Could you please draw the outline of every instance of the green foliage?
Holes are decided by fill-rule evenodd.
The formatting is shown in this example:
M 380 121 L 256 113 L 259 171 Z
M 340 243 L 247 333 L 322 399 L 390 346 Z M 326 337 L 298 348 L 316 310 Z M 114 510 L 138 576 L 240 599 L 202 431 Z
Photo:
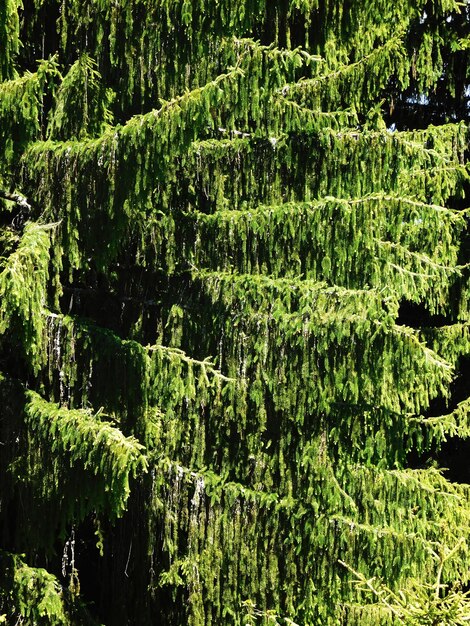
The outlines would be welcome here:
M 405 88 L 411 79 L 419 92 L 424 88 L 431 90 L 442 75 L 443 56 L 452 45 L 453 54 L 460 63 L 464 60 L 456 46 L 455 25 L 445 21 L 449 15 L 458 15 L 462 10 L 460 4 L 454 0 L 432 3 L 403 0 L 394 3 L 393 8 L 383 1 L 353 2 L 342 8 L 334 2 L 302 1 L 277 2 L 237 0 L 228 6 L 215 0 L 160 0 L 111 3 L 107 0 L 88 4 L 73 0 L 65 6 L 54 0 L 48 0 L 46 5 L 50 14 L 57 12 L 58 45 L 62 56 L 70 65 L 76 58 L 76 52 L 85 46 L 90 55 L 97 60 L 99 70 L 115 84 L 121 110 L 131 106 L 149 108 L 160 97 L 168 99 L 185 90 L 204 84 L 209 76 L 218 74 L 229 65 L 221 48 L 221 40 L 234 36 L 240 38 L 256 33 L 266 42 L 289 47 L 301 46 L 306 51 L 323 56 L 330 71 L 346 65 L 352 65 L 403 34 L 404 43 L 390 50 L 367 72 L 369 79 L 356 73 L 359 89 L 354 89 L 354 79 L 349 79 L 350 94 L 357 100 L 355 94 L 371 95 L 386 84 L 383 77 L 395 73 Z M 24 35 L 30 35 L 43 19 L 44 3 L 40 2 L 33 5 L 23 20 Z M 453 77 L 451 73 L 445 77 L 451 90 Z M 362 92 L 364 82 L 370 85 Z
M 469 584 L 470 486 L 449 481 L 438 466 L 450 438 L 469 439 L 469 402 L 463 378 L 470 349 L 469 321 L 468 194 L 468 7 L 453 1 L 233 0 L 32 1 L 0 3 L 0 187 L 19 191 L 31 205 L 27 210 L 12 200 L 0 201 L 0 349 L 2 405 L 0 409 L 0 543 L 8 566 L 1 583 L 0 620 L 80 626 L 88 622 L 79 610 L 83 599 L 112 626 L 130 623 L 200 626 L 263 624 L 325 626 L 455 623 L 467 619 L 468 596 L 457 586 Z M 59 565 L 62 544 L 72 531 L 77 540 L 71 575 Z M 73 584 L 67 592 L 57 584 L 61 574 Z
M 19 556 L 0 551 L 0 558 L 1 567 L 0 588 L 2 595 L 0 601 L 0 610 L 7 611 L 4 622 L 8 619 L 8 623 L 20 623 L 26 626 L 68 626 L 72 623 L 65 607 L 63 591 L 57 579 L 43 568 L 35 568 L 28 566 Z
M 470 592 L 463 592 L 459 584 L 455 584 L 451 587 L 441 584 L 442 571 L 446 562 L 457 553 L 464 540 L 462 538 L 452 550 L 448 550 L 443 554 L 432 553 L 438 565 L 435 584 L 424 584 L 419 581 L 412 581 L 408 588 L 393 592 L 382 583 L 374 578 L 368 579 L 363 575 L 356 572 L 349 566 L 341 561 L 341 564 L 351 571 L 356 578 L 355 582 L 360 590 L 372 594 L 377 600 L 377 609 L 383 609 L 393 615 L 397 623 L 407 626 L 431 626 L 437 624 L 441 626 L 462 626 L 468 623 L 470 616 Z
M 156 469 L 153 490 L 152 528 L 156 533 L 160 518 L 164 520 L 162 554 L 155 573 L 154 594 L 162 586 L 172 585 L 175 601 L 181 598 L 181 587 L 191 590 L 191 611 L 199 607 L 203 614 L 189 614 L 190 623 L 209 621 L 215 612 L 229 616 L 233 623 L 244 624 L 245 611 L 240 611 L 240 597 L 254 598 L 248 606 L 256 607 L 255 616 L 276 617 L 272 604 L 283 606 L 283 615 L 292 615 L 302 611 L 309 616 L 310 623 L 335 623 L 343 610 L 353 623 L 389 623 L 382 613 L 373 612 L 367 622 L 367 606 L 362 599 L 348 593 L 349 585 L 336 561 L 339 557 L 357 561 L 362 571 L 372 567 L 385 579 L 393 579 L 398 588 L 410 584 L 410 579 L 423 576 L 429 580 L 435 576 L 437 551 L 444 545 L 453 545 L 469 531 L 469 517 L 467 505 L 468 487 L 450 484 L 436 471 L 380 471 L 362 466 L 347 466 L 343 472 L 329 462 L 324 451 L 309 449 L 309 458 L 303 459 L 298 478 L 291 477 L 296 492 L 288 497 L 264 491 L 261 485 L 254 489 L 224 479 L 208 470 L 198 472 L 166 460 Z M 460 542 L 461 558 L 447 561 L 445 575 L 451 580 L 467 581 L 468 547 Z M 214 569 L 225 573 L 224 585 L 212 574 Z M 334 607 L 328 608 L 330 596 L 343 598 Z M 358 600 L 356 619 L 349 603 Z M 393 499 L 400 504 L 393 508 L 385 505 Z M 280 575 L 283 580 L 282 590 L 276 583 Z M 367 521 L 360 521 L 364 511 Z
M 459 403 L 453 412 L 448 414 L 434 417 L 429 417 L 411 418 L 415 421 L 425 426 L 428 433 L 428 437 L 432 440 L 440 443 L 452 437 L 458 437 L 462 439 L 467 439 L 470 435 L 470 399 L 466 399 Z
M 88 136 L 97 136 L 104 132 L 112 121 L 112 115 L 108 107 L 112 99 L 112 94 L 102 86 L 101 77 L 96 68 L 96 62 L 84 52 L 71 67 L 62 82 L 56 96 L 54 109 L 51 113 L 48 129 L 48 136 L 55 140 L 82 139 Z
M 43 331 L 44 327 L 44 315 L 47 298 L 47 286 L 49 275 L 49 261 L 50 233 L 51 227 L 28 223 L 18 246 L 8 258 L 0 275 L 0 335 L 7 333 L 12 333 L 18 347 L 23 350 L 31 366 L 34 370 L 38 368 L 41 357 Z
M 14 61 L 20 45 L 19 38 L 19 20 L 18 11 L 22 6 L 21 0 L 2 0 L 0 4 L 0 41 L 2 42 L 0 50 L 0 80 L 4 80 L 15 77 Z
M 26 392 L 25 423 L 30 432 L 29 441 L 30 446 L 28 463 L 34 460 L 34 449 L 39 452 L 38 463 L 43 459 L 54 458 L 54 475 L 58 476 L 68 468 L 81 468 L 98 478 L 100 487 L 96 501 L 88 494 L 89 501 L 87 507 L 100 511 L 104 508 L 109 514 L 116 516 L 123 515 L 130 492 L 129 480 L 147 469 L 147 462 L 143 453 L 144 447 L 133 437 L 125 437 L 118 428 L 85 410 L 69 410 L 47 402 L 33 392 Z M 34 474 L 44 472 L 44 468 L 29 466 L 30 474 L 23 478 L 30 480 Z M 68 512 L 72 520 L 77 512 Z M 83 503 L 77 502 L 78 510 L 82 509 Z M 60 483 L 54 487 L 60 488 Z
M 56 59 L 40 62 L 35 73 L 27 72 L 22 76 L 0 83 L 0 140 L 3 147 L 0 156 L 0 181 L 5 174 L 12 176 L 12 168 L 16 167 L 18 159 L 27 144 L 41 137 L 43 102 L 46 93 L 51 89 L 53 81 L 57 74 L 57 66 Z

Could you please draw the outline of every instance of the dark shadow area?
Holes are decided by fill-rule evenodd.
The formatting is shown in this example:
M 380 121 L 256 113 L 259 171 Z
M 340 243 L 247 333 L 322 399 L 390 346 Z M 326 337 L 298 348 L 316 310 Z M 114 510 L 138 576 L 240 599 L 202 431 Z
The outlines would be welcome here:
M 454 437 L 444 443 L 441 450 L 437 456 L 439 466 L 446 468 L 445 477 L 451 482 L 470 484 L 470 440 L 464 440 Z
M 398 315 L 396 320 L 396 324 L 418 329 L 429 327 L 438 327 L 450 324 L 452 323 L 448 317 L 443 315 L 433 315 L 428 311 L 423 303 L 416 303 L 404 300 L 400 304 Z
M 446 477 L 452 482 L 456 482 L 470 484 L 470 439 L 464 440 L 457 437 L 451 437 L 442 446 L 436 457 L 439 466 L 447 468 Z M 451 405 L 451 411 L 459 403 L 469 397 L 470 393 L 470 356 L 460 358 L 458 370 L 458 375 L 452 386 Z
M 439 449 L 429 449 L 426 453 L 419 454 L 415 449 L 408 454 L 407 465 L 414 469 L 426 467 L 432 464 L 447 469 L 445 476 L 449 481 L 454 482 L 470 484 L 470 440 L 464 440 L 457 437 L 451 437 L 443 443 Z M 467 399 L 470 394 L 470 357 L 466 356 L 459 360 L 456 377 L 450 388 L 450 394 L 449 399 L 437 398 L 432 401 L 428 409 L 424 414 L 425 418 L 448 414 L 455 410 L 458 404 Z

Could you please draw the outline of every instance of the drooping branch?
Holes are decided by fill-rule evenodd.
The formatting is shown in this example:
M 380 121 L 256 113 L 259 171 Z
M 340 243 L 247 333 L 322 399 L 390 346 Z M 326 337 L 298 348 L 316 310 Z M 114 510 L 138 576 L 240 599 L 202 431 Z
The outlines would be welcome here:
M 20 207 L 29 211 L 32 208 L 27 199 L 27 198 L 19 194 L 13 193 L 0 189 L 0 198 L 2 198 L 14 202 L 20 206 Z

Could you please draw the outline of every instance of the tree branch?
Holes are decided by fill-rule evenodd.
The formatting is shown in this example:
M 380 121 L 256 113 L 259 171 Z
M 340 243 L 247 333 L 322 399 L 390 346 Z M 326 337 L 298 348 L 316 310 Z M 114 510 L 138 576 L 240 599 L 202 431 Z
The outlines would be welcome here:
M 0 189 L 0 197 L 5 199 L 17 203 L 21 207 L 25 209 L 30 210 L 31 206 L 28 202 L 27 198 L 18 194 L 8 192 Z

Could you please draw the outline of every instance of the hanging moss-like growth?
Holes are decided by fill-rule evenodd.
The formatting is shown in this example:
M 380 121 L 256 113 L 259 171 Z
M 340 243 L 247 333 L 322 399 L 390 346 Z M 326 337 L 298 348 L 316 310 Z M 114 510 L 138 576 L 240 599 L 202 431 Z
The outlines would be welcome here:
M 470 582 L 470 488 L 464 471 L 470 428 L 468 377 L 470 352 L 468 207 L 469 7 L 453 0 L 425 1 L 252 0 L 0 1 L 0 528 L 0 622 L 36 625 L 295 626 L 389 626 L 470 620 L 466 588 Z

